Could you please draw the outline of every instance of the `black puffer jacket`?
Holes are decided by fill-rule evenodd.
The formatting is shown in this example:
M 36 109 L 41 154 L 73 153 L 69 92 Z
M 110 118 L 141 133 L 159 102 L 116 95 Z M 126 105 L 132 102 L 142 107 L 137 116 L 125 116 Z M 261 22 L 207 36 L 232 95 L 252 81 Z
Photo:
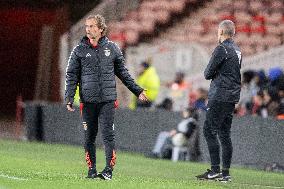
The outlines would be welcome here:
M 68 61 L 68 65 L 66 71 L 66 76 L 65 99 L 66 103 L 73 103 L 77 84 L 79 84 L 80 94 L 80 98 L 81 102 L 96 103 L 104 102 L 109 101 L 116 100 L 117 96 L 116 89 L 115 75 L 120 79 L 129 90 L 137 96 L 144 90 L 136 84 L 128 72 L 127 68 L 125 66 L 125 60 L 118 46 L 114 42 L 109 41 L 107 37 L 101 37 L 98 43 L 98 46 L 94 47 L 91 45 L 86 35 L 77 46 L 72 51 Z
M 209 100 L 215 100 L 224 102 L 228 102 L 237 103 L 240 97 L 241 83 L 241 74 L 240 72 L 242 59 L 241 52 L 239 48 L 232 39 L 227 39 L 220 44 L 216 47 L 208 64 L 204 72 L 205 79 L 209 80 L 212 79 L 210 86 L 208 97 Z

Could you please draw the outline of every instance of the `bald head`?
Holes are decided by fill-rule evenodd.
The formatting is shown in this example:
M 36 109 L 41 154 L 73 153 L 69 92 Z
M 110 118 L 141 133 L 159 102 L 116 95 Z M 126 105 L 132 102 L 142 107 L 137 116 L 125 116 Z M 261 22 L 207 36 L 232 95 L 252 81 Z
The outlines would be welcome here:
M 230 20 L 223 20 L 219 25 L 219 29 L 223 30 L 223 35 L 227 35 L 229 37 L 233 37 L 235 33 L 235 24 Z

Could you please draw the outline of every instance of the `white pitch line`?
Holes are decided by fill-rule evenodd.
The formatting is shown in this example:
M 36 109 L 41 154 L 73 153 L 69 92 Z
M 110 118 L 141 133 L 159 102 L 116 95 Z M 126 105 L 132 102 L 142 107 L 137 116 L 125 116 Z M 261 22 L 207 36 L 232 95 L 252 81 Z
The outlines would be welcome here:
M 11 179 L 16 180 L 27 180 L 27 179 L 16 177 L 2 174 L 0 174 L 0 177 Z
M 244 185 L 258 187 L 269 188 L 280 189 L 284 189 L 284 185 L 283 187 L 281 186 L 276 186 L 262 185 L 252 184 L 238 183 L 232 183 L 232 185 Z

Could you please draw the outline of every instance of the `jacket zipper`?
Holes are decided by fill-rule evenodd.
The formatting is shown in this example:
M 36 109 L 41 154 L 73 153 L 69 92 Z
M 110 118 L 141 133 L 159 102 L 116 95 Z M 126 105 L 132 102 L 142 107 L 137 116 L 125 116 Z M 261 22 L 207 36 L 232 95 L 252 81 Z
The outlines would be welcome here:
M 101 61 L 98 54 L 99 54 L 99 49 L 96 49 L 96 54 L 98 61 L 98 65 L 99 69 L 98 74 L 99 72 L 99 102 L 103 101 L 102 100 L 102 78 L 101 77 L 102 75 L 101 70 L 102 72 L 101 67 Z

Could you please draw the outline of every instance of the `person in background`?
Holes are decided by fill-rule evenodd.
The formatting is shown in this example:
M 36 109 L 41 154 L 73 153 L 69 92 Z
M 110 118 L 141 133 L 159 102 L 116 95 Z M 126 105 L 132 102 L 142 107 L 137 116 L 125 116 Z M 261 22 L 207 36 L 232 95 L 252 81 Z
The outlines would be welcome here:
M 177 128 L 170 131 L 164 131 L 160 132 L 156 140 L 154 147 L 152 151 L 148 156 L 148 157 L 153 158 L 163 158 L 170 159 L 173 146 L 173 138 L 178 134 L 182 134 L 184 139 L 184 145 L 185 145 L 192 135 L 198 128 L 198 120 L 199 116 L 197 110 L 193 108 L 188 108 L 183 111 L 182 110 L 182 115 L 183 119 L 178 123 Z M 193 145 L 195 149 L 191 150 L 192 154 L 197 155 L 199 152 L 198 146 Z
M 262 91 L 266 89 L 267 88 L 268 80 L 264 70 L 260 70 L 256 72 L 255 75 L 253 79 L 255 83 L 258 88 L 258 91 Z
M 255 71 L 251 70 L 248 70 L 242 73 L 242 84 L 241 89 L 240 100 L 237 108 L 240 116 L 241 115 L 252 114 L 252 110 L 253 104 L 252 100 L 255 95 L 257 94 L 258 88 L 254 80 L 255 75 Z
M 271 99 L 268 108 L 269 115 L 272 117 L 277 117 L 279 113 L 278 114 L 279 104 L 281 100 L 279 94 L 280 94 L 279 91 L 281 87 L 284 83 L 284 75 L 282 69 L 278 67 L 273 68 L 269 69 L 268 78 L 269 78 L 268 93 Z
M 253 97 L 253 98 L 252 115 L 256 115 L 260 116 L 264 118 L 267 118 L 268 116 L 268 107 L 270 100 L 269 96 L 266 95 L 268 95 L 267 91 L 262 91 L 262 90 L 258 92 L 257 91 L 257 95 Z
M 158 109 L 161 109 L 169 111 L 172 111 L 173 105 L 173 101 L 169 98 L 165 98 L 161 103 L 156 105 L 157 110 Z
M 169 91 L 168 98 L 172 99 L 173 103 L 173 111 L 181 111 L 185 109 L 188 105 L 189 100 L 188 96 L 189 92 L 189 85 L 185 80 L 185 75 L 184 73 L 179 71 L 180 72 L 176 72 L 174 81 L 170 83 L 166 84 L 169 89 Z
M 134 95 L 132 95 L 131 99 L 131 103 L 129 104 L 129 108 L 133 110 L 140 107 L 143 108 L 150 108 L 157 97 L 159 92 L 160 86 L 160 80 L 155 68 L 154 67 L 151 62 L 151 59 L 147 59 L 149 60 L 143 62 L 139 65 L 140 67 L 139 75 L 137 79 L 137 84 L 139 85 L 146 90 L 146 94 L 148 98 L 148 101 L 142 101 L 139 99 Z
M 79 92 L 80 88 L 79 90 L 79 84 L 76 89 L 76 93 L 75 93 L 73 105 L 79 107 L 80 103 L 80 97 Z
M 208 91 L 203 88 L 198 88 L 196 91 L 196 99 L 193 104 L 193 106 L 192 104 L 193 108 L 196 108 L 199 112 L 204 111 L 206 111 L 207 107 L 207 105 L 206 107 L 207 101 Z
M 284 83 L 280 83 L 278 89 L 280 90 L 278 91 L 279 97 L 279 105 L 277 111 L 278 109 L 277 113 L 277 117 L 275 117 L 279 120 L 284 120 Z

